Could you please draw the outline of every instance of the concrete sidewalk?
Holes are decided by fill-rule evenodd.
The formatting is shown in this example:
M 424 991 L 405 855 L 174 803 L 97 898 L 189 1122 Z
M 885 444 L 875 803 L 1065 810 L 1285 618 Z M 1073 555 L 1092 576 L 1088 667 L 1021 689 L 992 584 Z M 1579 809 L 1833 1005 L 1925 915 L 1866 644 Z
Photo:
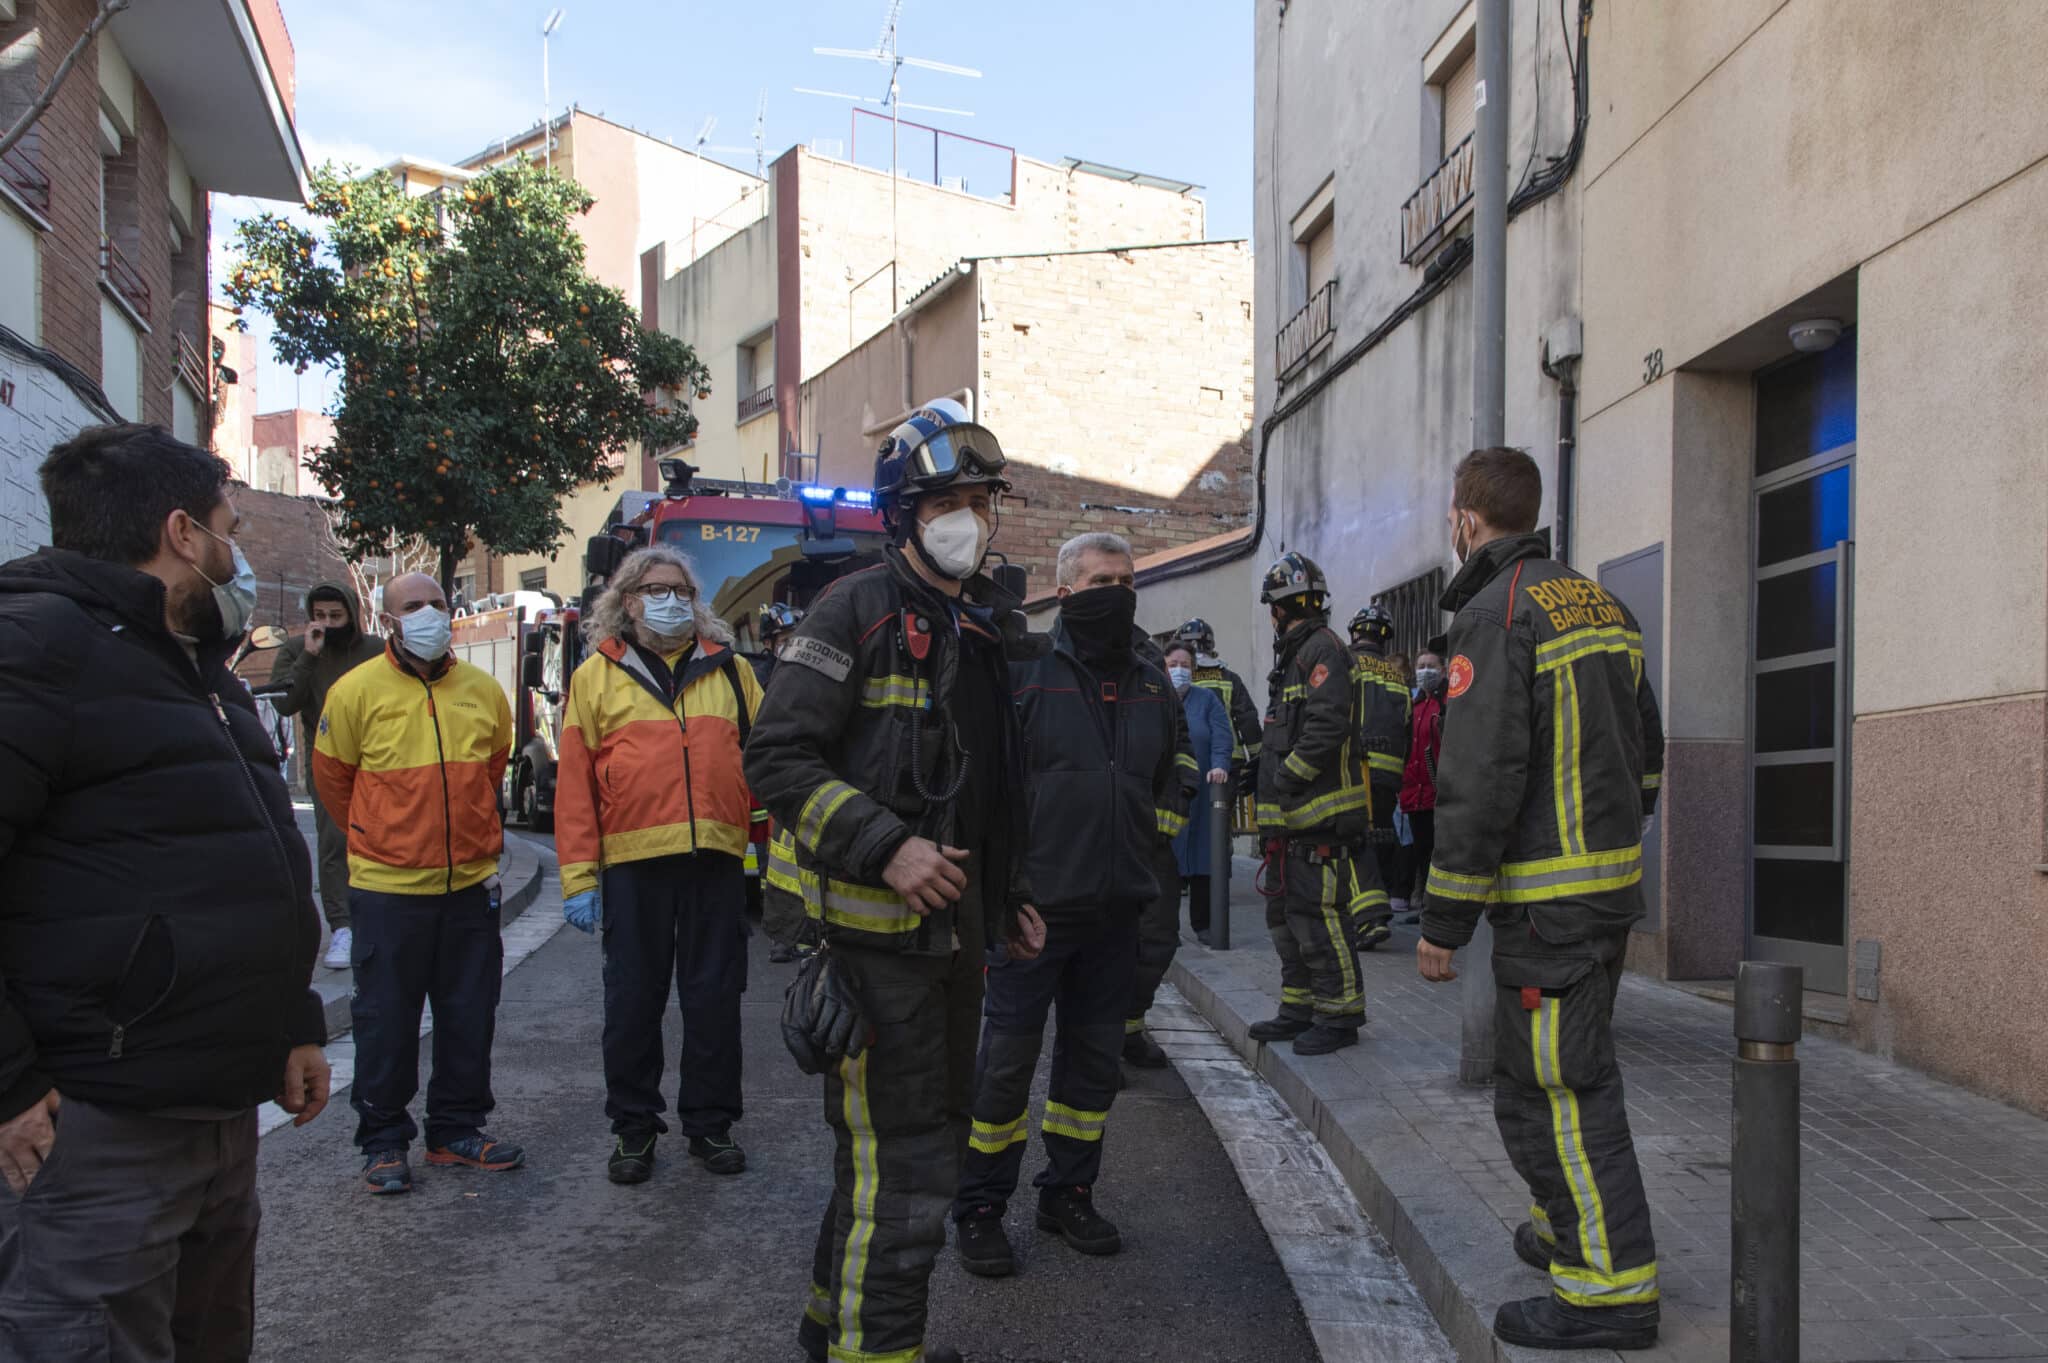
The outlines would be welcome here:
M 1802 1345 L 1805 1363 L 1935 1359 L 2048 1359 L 2048 1122 L 1832 1041 L 1808 1037 L 1800 1047 L 1803 1086 Z M 1496 1345 L 1489 1326 L 1499 1302 L 1544 1291 L 1544 1281 L 1513 1257 L 1508 1233 L 1526 1214 L 1527 1196 L 1498 1142 L 1490 1092 L 1458 1085 L 1459 988 L 1424 984 L 1415 973 L 1413 927 L 1362 960 L 1370 1021 L 1359 1047 L 1308 1060 L 1247 1040 L 1246 1027 L 1276 1011 L 1280 974 L 1247 863 L 1241 860 L 1232 898 L 1232 951 L 1183 944 L 1172 980 L 1320 1138 L 1354 1192 L 1408 1269 L 1463 1360 L 1614 1359 L 1614 1354 L 1536 1354 Z M 1731 1009 L 1631 974 L 1616 1006 L 1616 1036 L 1634 1132 L 1655 1217 L 1663 1295 L 1663 1338 L 1658 1350 L 1629 1357 L 1720 1363 L 1728 1357 Z

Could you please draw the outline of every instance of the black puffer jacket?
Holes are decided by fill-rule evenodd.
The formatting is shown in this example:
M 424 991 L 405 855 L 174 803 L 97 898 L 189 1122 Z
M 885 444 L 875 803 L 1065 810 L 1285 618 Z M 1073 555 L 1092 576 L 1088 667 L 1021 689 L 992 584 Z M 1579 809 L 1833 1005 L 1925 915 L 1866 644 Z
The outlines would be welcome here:
M 322 1010 L 308 983 L 319 939 L 307 854 L 270 741 L 245 689 L 225 668 L 229 645 L 202 646 L 197 667 L 165 626 L 162 583 L 133 569 L 46 548 L 0 567 L 0 1121 L 20 1113 L 49 1091 L 123 1109 L 249 1108 L 279 1093 L 290 1047 L 324 1040 Z
M 1185 721 L 1175 694 L 1163 671 L 1135 651 L 1118 677 L 1108 680 L 1080 660 L 1063 625 L 1055 625 L 1051 656 L 1010 667 L 1025 752 L 1028 842 L 1026 864 L 1035 907 L 1049 918 L 1081 916 L 1115 908 L 1135 911 L 1161 892 L 1152 867 L 1158 847 L 1184 827 L 1187 802 L 1181 779 L 1180 752 L 1187 744 Z

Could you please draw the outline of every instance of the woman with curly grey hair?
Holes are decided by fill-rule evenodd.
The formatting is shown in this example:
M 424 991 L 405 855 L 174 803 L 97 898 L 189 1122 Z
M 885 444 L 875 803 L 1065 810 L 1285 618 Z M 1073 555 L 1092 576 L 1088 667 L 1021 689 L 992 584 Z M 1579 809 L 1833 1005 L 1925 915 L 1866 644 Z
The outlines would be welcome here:
M 556 800 L 557 841 L 565 916 L 574 927 L 602 935 L 604 996 L 603 1052 L 608 1114 L 615 1140 L 607 1172 L 614 1183 L 641 1183 L 652 1175 L 656 1135 L 669 1130 L 662 1120 L 662 1024 L 672 978 L 677 985 L 684 1029 L 676 1114 L 691 1153 L 715 1173 L 736 1174 L 745 1169 L 745 1157 L 730 1131 L 742 1112 L 740 1006 L 746 975 L 743 858 L 754 824 L 761 822 L 741 770 L 741 750 L 762 698 L 753 670 L 733 651 L 731 630 L 709 610 L 690 559 L 672 547 L 657 544 L 629 554 L 591 610 L 586 627 L 592 651 L 571 678 L 560 738 Z

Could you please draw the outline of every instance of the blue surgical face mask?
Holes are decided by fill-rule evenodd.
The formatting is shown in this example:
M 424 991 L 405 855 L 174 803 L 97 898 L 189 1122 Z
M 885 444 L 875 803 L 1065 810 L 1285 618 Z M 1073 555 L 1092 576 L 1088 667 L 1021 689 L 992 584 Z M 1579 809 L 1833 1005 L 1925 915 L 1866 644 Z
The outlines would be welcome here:
M 664 599 L 650 599 L 643 597 L 641 623 L 650 634 L 665 640 L 679 640 L 689 637 L 694 631 L 694 602 L 680 592 L 673 592 Z
M 257 605 L 257 577 L 235 542 L 212 531 L 206 526 L 194 521 L 203 532 L 230 547 L 234 573 L 226 583 L 216 583 L 195 564 L 194 568 L 209 585 L 222 622 L 222 639 L 239 639 L 247 629 Z
M 1177 691 L 1185 692 L 1190 686 L 1192 681 L 1192 669 L 1182 666 L 1168 667 L 1168 675 L 1171 682 Z
M 433 606 L 422 606 L 397 619 L 400 638 L 406 652 L 425 662 L 436 662 L 448 653 L 452 636 L 452 619 L 448 612 Z

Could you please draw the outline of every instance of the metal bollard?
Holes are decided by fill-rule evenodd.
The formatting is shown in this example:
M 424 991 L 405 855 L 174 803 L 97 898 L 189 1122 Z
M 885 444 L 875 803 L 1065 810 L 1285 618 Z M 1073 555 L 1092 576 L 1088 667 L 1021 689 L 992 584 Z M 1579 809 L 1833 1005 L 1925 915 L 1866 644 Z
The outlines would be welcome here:
M 1799 1068 L 1795 1048 L 1801 1034 L 1803 972 L 1800 966 L 1747 960 L 1740 965 L 1736 984 L 1734 1030 L 1738 1045 L 1733 1074 L 1731 1216 L 1730 1363 L 1800 1363 L 1800 1149 Z
M 1216 950 L 1229 949 L 1231 936 L 1231 907 L 1229 887 L 1231 868 L 1231 786 L 1208 784 L 1207 789 L 1211 792 L 1210 905 L 1210 948 Z

